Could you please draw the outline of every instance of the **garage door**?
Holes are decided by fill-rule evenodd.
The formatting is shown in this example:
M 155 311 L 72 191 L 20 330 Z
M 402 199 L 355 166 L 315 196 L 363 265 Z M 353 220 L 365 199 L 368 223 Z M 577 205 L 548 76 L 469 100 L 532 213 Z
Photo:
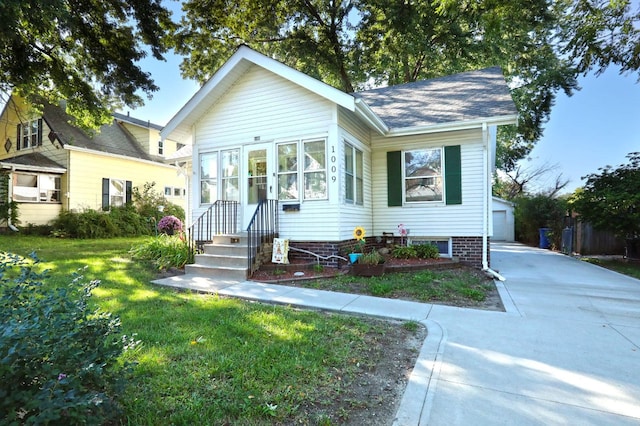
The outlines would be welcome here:
M 493 234 L 492 241 L 503 241 L 507 239 L 507 215 L 506 211 L 493 211 Z

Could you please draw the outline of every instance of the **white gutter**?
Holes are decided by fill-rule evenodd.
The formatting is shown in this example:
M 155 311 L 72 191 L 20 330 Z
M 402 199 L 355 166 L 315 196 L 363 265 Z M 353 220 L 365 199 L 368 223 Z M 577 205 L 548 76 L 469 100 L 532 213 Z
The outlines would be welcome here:
M 382 121 L 378 115 L 374 113 L 372 109 L 360 98 L 355 98 L 355 111 L 369 124 L 382 135 L 388 135 L 390 130 L 388 126 Z
M 494 126 L 513 124 L 517 123 L 517 115 L 511 115 L 507 116 L 489 117 L 475 120 L 451 122 L 424 126 L 417 126 L 402 128 L 390 129 L 386 135 L 387 136 L 407 136 L 412 135 L 448 131 L 455 131 L 473 129 L 480 127 L 484 128 L 490 124 Z
M 487 123 L 485 121 L 482 125 L 483 153 L 483 171 L 484 175 L 487 179 L 486 183 L 483 187 L 483 219 L 482 242 L 482 270 L 500 281 L 505 281 L 506 279 L 497 272 L 489 268 L 488 261 L 488 239 L 489 217 L 489 200 L 491 188 L 491 179 L 489 178 L 490 162 L 491 161 L 489 149 L 489 132 Z

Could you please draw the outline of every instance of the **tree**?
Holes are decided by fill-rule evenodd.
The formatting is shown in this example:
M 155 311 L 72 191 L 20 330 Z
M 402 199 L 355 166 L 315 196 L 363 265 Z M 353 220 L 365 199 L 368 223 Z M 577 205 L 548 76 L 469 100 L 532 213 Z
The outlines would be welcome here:
M 56 0 L 40 1 L 9 0 L 0 2 L 0 14 L 2 21 L 0 28 L 0 93 L 5 96 L 14 91 L 25 98 L 38 109 L 46 103 L 55 103 L 64 98 L 67 102 L 67 112 L 79 120 L 77 124 L 87 127 L 97 127 L 110 117 L 109 106 L 119 103 L 134 107 L 143 103 L 137 91 L 141 90 L 149 96 L 157 89 L 149 73 L 144 71 L 135 63 L 147 55 L 141 44 L 147 45 L 154 57 L 161 60 L 167 49 L 164 42 L 165 31 L 173 29 L 170 12 L 161 6 L 161 0 L 112 0 L 107 2 L 99 0 Z
M 350 0 L 338 1 L 302 0 L 285 2 L 281 0 L 241 0 L 237 2 L 187 0 L 184 4 L 185 15 L 173 38 L 177 52 L 187 56 L 181 66 L 184 75 L 204 82 L 216 71 L 240 44 L 244 44 L 347 92 L 374 84 L 397 84 L 500 64 L 514 90 L 514 98 L 521 115 L 520 126 L 500 131 L 501 152 L 500 166 L 511 170 L 518 159 L 527 155 L 542 132 L 542 125 L 548 118 L 556 92 L 561 89 L 570 95 L 577 86 L 573 66 L 559 56 L 554 46 L 559 11 L 551 7 L 549 0 L 484 0 L 462 3 L 451 0 L 437 0 L 433 2 L 381 0 Z
M 619 66 L 622 73 L 640 70 L 640 4 L 636 1 L 634 11 L 631 0 L 574 0 L 566 15 L 566 19 L 563 26 L 562 39 L 567 41 L 564 47 L 564 51 L 576 64 L 578 73 L 586 73 L 596 68 L 596 74 L 602 73 L 609 65 L 614 64 Z
M 570 204 L 573 210 L 578 213 L 583 221 L 588 222 L 596 229 L 614 232 L 616 236 L 629 239 L 640 239 L 640 153 L 635 152 L 627 155 L 629 162 L 615 168 L 608 166 L 599 169 L 600 173 L 593 173 L 586 176 L 587 180 L 583 188 L 578 189 L 573 195 Z
M 507 172 L 496 173 L 494 177 L 493 194 L 494 195 L 507 200 L 512 200 L 519 196 L 521 196 L 536 192 L 541 195 L 553 198 L 557 197 L 561 190 L 565 188 L 570 181 L 562 177 L 562 173 L 553 175 L 552 182 L 547 178 L 558 169 L 558 164 L 552 165 L 546 163 L 539 166 L 531 167 L 525 167 L 519 163 L 514 169 Z M 533 191 L 536 187 L 538 191 Z

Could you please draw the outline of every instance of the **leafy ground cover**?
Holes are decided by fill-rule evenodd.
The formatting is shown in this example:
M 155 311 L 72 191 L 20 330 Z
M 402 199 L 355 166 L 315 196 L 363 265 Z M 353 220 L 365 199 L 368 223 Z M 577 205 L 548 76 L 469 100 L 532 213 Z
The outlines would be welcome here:
M 123 334 L 134 335 L 141 343 L 122 360 L 136 363 L 122 402 L 127 424 L 231 424 L 238 425 L 295 424 L 311 425 L 354 424 L 387 425 L 391 422 L 426 332 L 419 324 L 411 322 L 400 323 L 258 304 L 188 292 L 179 292 L 149 284 L 158 271 L 151 265 L 132 260 L 128 250 L 145 239 L 71 240 L 27 236 L 3 235 L 0 239 L 0 250 L 25 255 L 34 251 L 52 273 L 45 285 L 67 286 L 73 273 L 81 268 L 86 279 L 99 279 L 102 283 L 93 291 L 92 304 L 121 318 Z

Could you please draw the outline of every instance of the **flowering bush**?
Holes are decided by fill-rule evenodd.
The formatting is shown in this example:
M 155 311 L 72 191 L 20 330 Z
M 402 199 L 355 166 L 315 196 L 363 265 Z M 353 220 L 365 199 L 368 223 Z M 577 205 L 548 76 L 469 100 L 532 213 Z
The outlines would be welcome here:
M 53 288 L 44 284 L 48 274 L 35 272 L 39 260 L 32 253 L 32 260 L 0 252 L 0 376 L 3 382 L 0 386 L 0 424 L 119 424 L 120 405 L 117 399 L 126 383 L 129 371 L 126 366 L 122 368 L 118 360 L 123 352 L 136 346 L 139 342 L 120 334 L 120 319 L 108 313 L 94 310 L 89 302 L 92 290 L 98 285 L 98 281 L 87 282 L 78 275 L 70 285 Z
M 174 233 L 176 231 L 181 232 L 183 228 L 182 221 L 175 216 L 169 215 L 170 216 L 165 216 L 159 221 L 157 225 L 158 231 L 170 234 Z

